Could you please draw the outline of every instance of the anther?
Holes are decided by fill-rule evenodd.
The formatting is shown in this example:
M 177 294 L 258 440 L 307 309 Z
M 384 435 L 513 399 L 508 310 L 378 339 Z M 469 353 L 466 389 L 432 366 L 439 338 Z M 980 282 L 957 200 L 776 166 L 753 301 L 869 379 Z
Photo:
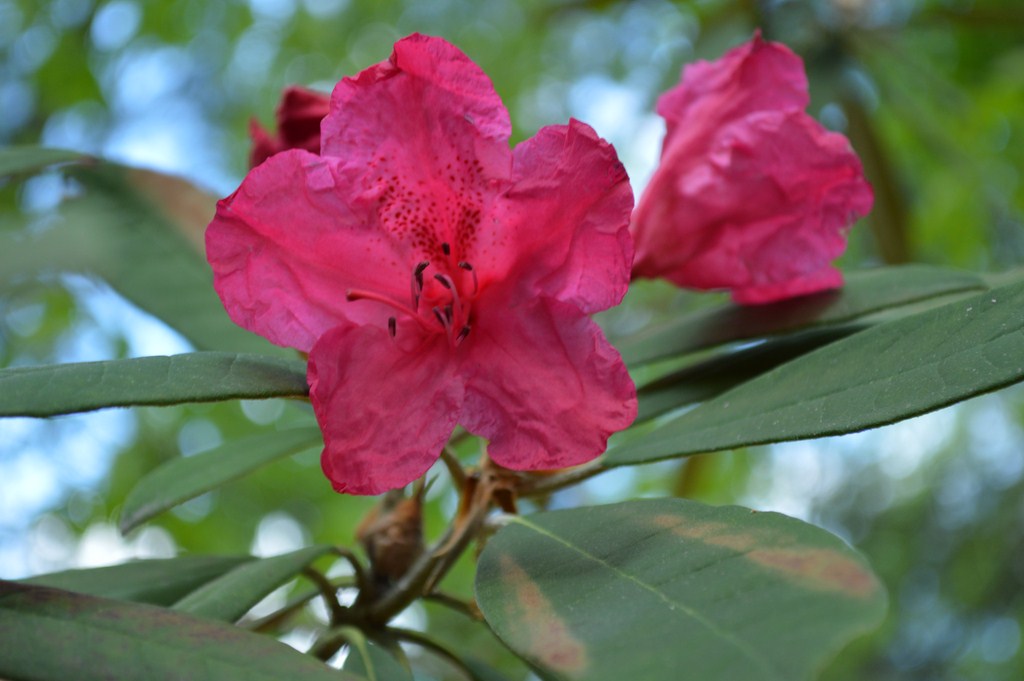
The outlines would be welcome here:
M 447 242 L 443 242 L 441 245 L 442 252 L 443 252 L 445 256 L 450 256 L 451 252 L 451 248 L 449 244 Z
M 450 278 L 445 275 L 438 273 L 433 276 L 440 283 L 447 289 L 451 290 L 453 287 L 453 283 Z
M 433 313 L 440 324 L 444 327 L 446 331 L 450 329 L 450 323 L 442 311 L 439 307 L 433 307 L 432 309 Z
M 421 261 L 414 270 L 413 275 L 413 280 L 411 284 L 411 295 L 412 307 L 414 310 L 418 309 L 420 294 L 423 288 L 424 283 L 423 278 L 423 272 L 429 265 L 429 261 Z
M 416 267 L 414 271 L 414 276 L 418 286 L 421 290 L 423 286 L 423 273 L 429 265 L 429 261 L 421 261 Z
M 460 342 L 464 340 L 469 335 L 470 331 L 470 326 L 465 324 L 462 328 L 456 338 L 456 342 Z
M 392 338 L 396 338 L 397 326 L 397 321 L 396 317 L 391 316 L 388 320 L 388 327 L 389 333 Z
M 461 261 L 457 263 L 458 267 L 472 274 L 473 284 L 473 293 L 474 295 L 478 292 L 479 288 L 479 284 L 477 275 L 474 269 L 471 264 L 466 261 Z

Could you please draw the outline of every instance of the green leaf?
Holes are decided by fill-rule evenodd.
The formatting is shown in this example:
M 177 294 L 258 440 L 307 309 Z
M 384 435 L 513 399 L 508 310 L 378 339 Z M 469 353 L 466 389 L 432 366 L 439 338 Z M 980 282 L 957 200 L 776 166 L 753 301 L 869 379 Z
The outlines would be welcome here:
M 607 452 L 603 461 L 610 466 L 642 463 L 672 457 L 744 446 L 853 432 L 918 415 L 1024 379 L 1024 283 L 1017 283 L 868 329 L 802 356 L 737 387 L 649 432 Z
M 812 350 L 849 335 L 865 327 L 849 324 L 813 330 L 774 340 L 769 340 L 757 346 L 715 356 L 671 373 L 647 384 L 638 389 L 639 405 L 638 423 L 683 406 L 708 399 Z
M 281 354 L 283 350 L 232 323 L 212 285 L 212 271 L 203 256 L 202 232 L 214 212 L 215 200 L 179 178 L 97 161 L 71 167 L 67 171 L 81 187 L 82 194 L 62 204 L 59 221 L 28 233 L 0 234 L 0 271 L 8 282 L 30 279 L 52 271 L 72 271 L 98 275 L 129 300 L 173 327 L 197 348 Z
M 349 644 L 348 655 L 342 667 L 343 670 L 359 674 L 369 681 L 412 681 L 413 677 L 409 670 L 405 669 L 388 651 L 367 639 L 358 629 L 347 627 L 344 631 L 345 637 Z
M 886 594 L 862 557 L 836 537 L 819 528 L 776 513 L 758 513 L 739 507 L 714 507 L 679 499 L 656 499 L 514 517 L 488 543 L 481 556 L 476 581 L 477 599 L 487 621 L 500 638 L 512 649 L 551 678 L 593 681 L 702 679 L 788 681 L 807 679 L 848 641 L 879 623 L 886 609 Z
M 150 605 L 123 602 L 0 580 L 0 678 L 27 679 L 34 681 L 109 681 L 177 681 L 185 678 L 191 681 L 355 681 L 359 677 L 332 669 L 276 640 L 218 622 Z
M 244 398 L 264 398 L 307 395 L 305 362 L 257 355 L 216 352 L 198 352 L 171 356 L 161 356 L 107 361 L 10 368 L 0 370 L 0 416 L 49 416 L 119 406 L 144 405 L 163 405 Z
M 509 681 L 508 677 L 498 671 L 489 665 L 472 657 L 468 657 L 462 660 L 466 668 L 474 681 Z
M 253 559 L 249 556 L 224 556 L 188 555 L 169 559 L 147 559 L 106 567 L 70 570 L 40 575 L 20 581 L 26 584 L 51 587 L 95 596 L 161 605 L 170 605 L 207 582 Z
M 228 622 L 236 621 L 263 598 L 279 586 L 295 576 L 316 559 L 332 551 L 332 547 L 325 545 L 316 545 L 281 555 L 245 563 L 207 583 L 187 595 L 173 605 L 173 609 L 196 615 Z
M 14 175 L 31 174 L 39 171 L 51 165 L 89 160 L 89 157 L 77 152 L 67 150 L 24 145 L 0 148 L 0 178 Z
M 851 273 L 842 289 L 793 299 L 769 305 L 751 306 L 726 305 L 703 310 L 645 330 L 617 344 L 627 365 L 634 366 L 711 347 L 729 342 L 773 336 L 811 327 L 843 323 L 883 310 L 949 294 L 987 288 L 984 281 L 977 275 L 968 272 L 922 265 L 906 265 Z
M 266 433 L 227 443 L 195 455 L 171 460 L 140 479 L 128 494 L 123 505 L 119 522 L 120 532 L 126 533 L 157 515 L 165 511 L 222 485 L 242 477 L 276 460 L 289 456 L 320 443 L 321 437 L 319 429 L 313 427 L 290 429 Z

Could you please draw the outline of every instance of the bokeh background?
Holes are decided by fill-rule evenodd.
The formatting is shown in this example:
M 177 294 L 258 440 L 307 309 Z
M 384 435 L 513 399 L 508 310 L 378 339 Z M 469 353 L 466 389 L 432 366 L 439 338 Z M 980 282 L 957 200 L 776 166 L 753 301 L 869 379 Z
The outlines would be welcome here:
M 249 120 L 270 124 L 281 88 L 295 82 L 328 91 L 336 81 L 388 56 L 393 41 L 416 30 L 453 40 L 489 73 L 512 114 L 517 140 L 572 116 L 588 122 L 616 146 L 639 194 L 658 157 L 663 126 L 652 110 L 658 94 L 676 82 L 683 63 L 717 57 L 761 28 L 766 37 L 787 43 L 807 61 L 814 117 L 850 137 L 876 190 L 876 210 L 853 230 L 845 269 L 913 261 L 998 272 L 1024 263 L 1024 6 L 1017 0 L 704 0 L 695 2 L 586 0 L 439 0 L 234 0 L 222 2 L 142 0 L 0 0 L 0 143 L 66 147 L 181 176 L 219 197 L 234 190 L 246 170 Z M 829 528 L 866 553 L 890 591 L 892 612 L 880 631 L 852 645 L 822 674 L 824 679 L 1020 680 L 1024 675 L 1024 391 L 1017 387 L 884 429 L 838 438 L 723 453 L 614 472 L 548 500 L 553 507 L 607 502 L 644 495 L 677 495 L 788 513 Z M 123 538 L 115 528 L 119 505 L 138 478 L 164 461 L 310 416 L 300 404 L 275 401 L 101 411 L 47 420 L 0 419 L 0 578 L 16 578 L 51 570 L 187 552 L 276 554 L 315 541 L 352 544 L 353 528 L 372 500 L 335 495 L 319 471 L 317 451 L 303 453 L 186 504 Z M 118 295 L 101 278 L 48 268 L 42 253 L 38 267 L 0 285 L 0 367 L 188 352 L 189 342 Z M 46 230 L 54 210 L 76 187 L 53 172 L 0 186 L 0 246 Z M 405 621 L 489 658 L 519 679 L 526 675 L 481 626 L 434 607 L 414 606 Z M 644 283 L 606 323 L 612 336 L 640 326 L 654 314 L 700 304 L 710 298 Z M 436 533 L 453 512 L 454 494 L 441 482 L 431 490 L 427 531 Z M 471 593 L 472 565 L 465 560 L 446 583 L 454 592 Z M 307 646 L 300 627 L 287 640 Z M 432 679 L 452 674 L 439 663 Z

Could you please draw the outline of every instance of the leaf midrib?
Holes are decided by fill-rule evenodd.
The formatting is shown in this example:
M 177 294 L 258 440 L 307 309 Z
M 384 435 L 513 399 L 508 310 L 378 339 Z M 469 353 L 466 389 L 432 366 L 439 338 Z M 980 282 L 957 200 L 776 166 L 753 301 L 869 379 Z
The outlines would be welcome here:
M 618 576 L 653 594 L 670 606 L 669 611 L 686 615 L 731 645 L 758 667 L 776 681 L 786 681 L 773 666 L 770 661 L 737 637 L 722 629 L 689 606 L 673 599 L 652 585 L 624 571 L 608 562 L 561 537 L 519 516 L 514 516 L 510 521 L 527 527 L 596 563 Z

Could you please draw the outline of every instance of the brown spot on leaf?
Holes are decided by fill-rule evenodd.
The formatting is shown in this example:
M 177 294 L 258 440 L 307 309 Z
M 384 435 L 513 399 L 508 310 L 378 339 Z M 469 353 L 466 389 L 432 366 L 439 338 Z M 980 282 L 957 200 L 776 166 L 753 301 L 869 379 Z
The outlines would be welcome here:
M 878 584 L 873 575 L 850 557 L 834 549 L 790 547 L 757 548 L 778 541 L 778 537 L 739 532 L 725 523 L 715 522 L 694 523 L 671 513 L 653 517 L 654 524 L 663 529 L 668 530 L 678 537 L 732 549 L 742 554 L 744 558 L 769 569 L 775 573 L 808 588 L 836 592 L 855 598 L 868 598 L 877 592 Z
M 674 535 L 685 539 L 698 540 L 702 542 L 743 552 L 753 548 L 757 543 L 757 538 L 748 533 L 736 531 L 725 523 L 711 522 L 693 523 L 684 518 L 668 514 L 653 517 L 654 524 L 661 528 L 670 530 Z
M 506 621 L 510 624 L 505 633 L 512 647 L 536 660 L 541 666 L 555 670 L 574 678 L 584 678 L 589 663 L 585 645 L 574 636 L 565 622 L 556 612 L 553 606 L 529 575 L 510 556 L 501 556 L 501 569 L 505 583 L 510 591 L 505 603 Z
M 747 558 L 802 585 L 817 589 L 835 592 L 858 598 L 867 598 L 876 592 L 878 586 L 874 577 L 854 560 L 835 550 L 815 548 L 800 549 L 794 548 L 767 548 L 752 551 L 746 555 Z

